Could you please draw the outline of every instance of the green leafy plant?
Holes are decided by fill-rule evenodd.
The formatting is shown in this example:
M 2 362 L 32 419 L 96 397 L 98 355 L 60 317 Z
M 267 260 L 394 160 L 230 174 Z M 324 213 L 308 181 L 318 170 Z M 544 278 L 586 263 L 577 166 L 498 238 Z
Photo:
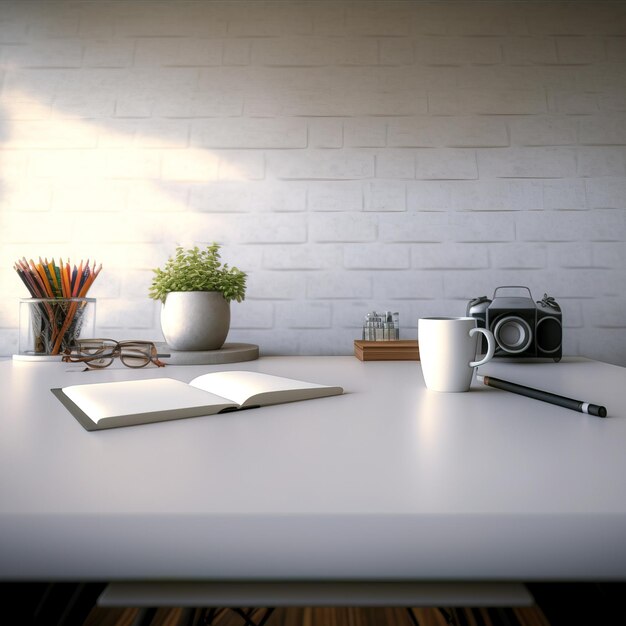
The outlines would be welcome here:
M 167 294 L 171 292 L 190 291 L 219 291 L 227 301 L 235 300 L 240 303 L 245 296 L 247 274 L 235 267 L 230 267 L 226 264 L 221 264 L 218 244 L 214 243 L 201 250 L 197 247 L 186 249 L 180 246 L 176 248 L 175 256 L 168 259 L 164 266 L 153 270 L 155 274 L 148 295 L 153 299 L 165 302 Z

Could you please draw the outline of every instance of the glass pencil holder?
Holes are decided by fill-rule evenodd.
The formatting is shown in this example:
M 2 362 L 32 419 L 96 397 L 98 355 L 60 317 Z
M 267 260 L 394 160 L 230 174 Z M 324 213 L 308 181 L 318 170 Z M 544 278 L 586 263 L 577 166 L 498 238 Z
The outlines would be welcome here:
M 91 337 L 95 336 L 96 298 L 20 298 L 19 323 L 18 352 L 17 358 L 28 360 L 57 360 L 81 335 Z

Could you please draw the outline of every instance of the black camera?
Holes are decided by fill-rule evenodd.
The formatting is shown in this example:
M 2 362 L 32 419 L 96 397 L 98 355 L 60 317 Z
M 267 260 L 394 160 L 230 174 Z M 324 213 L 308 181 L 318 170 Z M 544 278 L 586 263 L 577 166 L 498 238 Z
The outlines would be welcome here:
M 534 358 L 551 358 L 558 362 L 562 355 L 562 318 L 561 309 L 554 299 L 545 294 L 542 300 L 535 302 L 529 289 L 521 286 L 505 286 L 496 288 L 492 300 L 483 295 L 468 302 L 466 316 L 477 318 L 478 326 L 489 329 L 493 333 L 496 343 L 495 357 Z M 500 290 L 518 290 L 517 295 L 497 295 Z M 487 341 L 483 337 L 482 350 L 484 354 L 487 350 Z M 528 296 L 519 294 L 520 289 L 528 292 Z

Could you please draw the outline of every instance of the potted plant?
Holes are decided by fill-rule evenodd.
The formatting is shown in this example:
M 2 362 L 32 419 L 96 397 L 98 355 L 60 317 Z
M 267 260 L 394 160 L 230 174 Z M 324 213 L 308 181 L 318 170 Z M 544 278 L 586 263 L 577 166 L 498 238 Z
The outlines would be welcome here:
M 201 251 L 197 246 L 187 250 L 179 246 L 162 268 L 153 269 L 154 275 L 149 292 L 150 298 L 162 301 L 161 326 L 167 344 L 174 350 L 218 350 L 223 344 L 230 328 L 230 300 L 240 302 L 244 299 L 247 274 L 238 269 L 221 263 L 218 244 L 214 243 Z

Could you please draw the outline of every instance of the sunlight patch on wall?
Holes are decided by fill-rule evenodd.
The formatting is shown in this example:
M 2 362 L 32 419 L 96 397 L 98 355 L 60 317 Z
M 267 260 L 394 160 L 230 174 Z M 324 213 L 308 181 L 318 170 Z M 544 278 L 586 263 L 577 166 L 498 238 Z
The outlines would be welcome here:
M 249 165 L 241 154 L 233 153 L 233 157 L 244 163 L 231 162 L 227 151 L 216 154 L 201 148 L 189 147 L 187 121 L 175 120 L 183 130 L 172 136 L 171 120 L 152 120 L 78 119 L 70 117 L 67 110 L 56 109 L 52 103 L 42 103 L 24 93 L 14 92 L 0 98 L 0 118 L 4 118 L 1 155 L 0 192 L 5 242 L 77 243 L 82 240 L 118 242 L 128 239 L 121 233 L 124 225 L 141 232 L 139 240 L 152 240 L 160 225 L 153 217 L 144 219 L 142 212 L 184 212 L 189 210 L 189 197 L 192 189 L 209 181 L 240 181 L 248 178 Z M 176 234 L 169 223 L 166 233 L 158 232 L 157 240 Z M 96 234 L 88 224 L 95 220 L 99 226 Z M 150 134 L 163 129 L 165 137 Z

